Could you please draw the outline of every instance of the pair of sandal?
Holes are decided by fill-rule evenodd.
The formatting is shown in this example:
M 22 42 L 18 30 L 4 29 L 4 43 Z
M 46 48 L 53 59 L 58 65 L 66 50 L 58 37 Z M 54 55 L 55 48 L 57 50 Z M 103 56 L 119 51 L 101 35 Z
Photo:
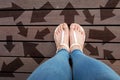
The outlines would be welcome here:
M 78 49 L 82 51 L 83 51 L 83 47 L 85 40 L 85 31 L 84 30 L 79 24 L 73 23 L 70 25 L 70 31 L 67 24 L 65 23 L 60 24 L 55 30 L 54 35 L 55 44 L 56 42 L 57 51 L 61 49 L 65 49 L 69 52 L 71 52 L 76 49 Z M 69 46 L 69 40 L 70 42 L 70 49 Z

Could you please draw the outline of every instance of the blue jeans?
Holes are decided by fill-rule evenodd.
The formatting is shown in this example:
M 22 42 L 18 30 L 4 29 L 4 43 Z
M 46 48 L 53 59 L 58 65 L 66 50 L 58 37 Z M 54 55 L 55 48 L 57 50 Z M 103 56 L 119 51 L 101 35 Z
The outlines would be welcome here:
M 120 80 L 120 76 L 116 73 L 109 67 L 103 63 L 97 60 L 85 55 L 79 50 L 75 50 L 70 54 L 64 49 L 60 49 L 62 50 L 59 50 L 55 56 L 39 66 L 29 77 L 27 80 L 72 80 L 73 77 L 73 80 Z M 73 62 L 72 70 L 69 63 L 69 58 L 73 59 L 72 60 L 72 64 Z

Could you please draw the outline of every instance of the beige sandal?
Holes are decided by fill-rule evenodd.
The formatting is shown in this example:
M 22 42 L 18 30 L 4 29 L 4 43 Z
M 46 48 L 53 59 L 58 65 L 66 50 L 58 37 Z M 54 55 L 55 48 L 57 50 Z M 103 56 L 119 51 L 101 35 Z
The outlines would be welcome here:
M 57 47 L 57 49 L 56 54 L 59 50 L 64 49 L 66 49 L 69 53 L 69 48 L 67 44 L 64 43 L 64 34 L 65 36 L 64 31 L 62 31 L 62 37 L 59 47 Z M 61 46 L 64 46 L 64 48 L 61 48 Z M 56 27 L 55 32 L 57 29 Z M 54 39 L 55 39 L 55 38 L 54 37 Z

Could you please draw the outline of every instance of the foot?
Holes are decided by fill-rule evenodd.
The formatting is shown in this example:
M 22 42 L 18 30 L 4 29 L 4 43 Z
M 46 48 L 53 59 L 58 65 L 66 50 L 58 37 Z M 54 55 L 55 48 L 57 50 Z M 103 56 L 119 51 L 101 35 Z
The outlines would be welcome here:
M 57 51 L 61 49 L 67 49 L 65 50 L 69 51 L 69 31 L 68 27 L 66 23 L 62 23 L 64 24 L 60 24 L 56 29 L 54 33 L 54 39 L 56 44 L 57 50 Z
M 76 49 L 78 49 L 82 51 L 83 51 L 84 44 L 85 40 L 85 31 L 84 30 L 79 24 L 73 23 L 72 25 L 71 23 L 70 30 L 70 50 L 71 52 Z

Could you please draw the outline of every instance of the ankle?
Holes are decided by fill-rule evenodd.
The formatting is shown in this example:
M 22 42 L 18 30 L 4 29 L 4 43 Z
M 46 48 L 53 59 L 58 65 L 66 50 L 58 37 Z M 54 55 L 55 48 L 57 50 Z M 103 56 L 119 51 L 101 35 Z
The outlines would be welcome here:
M 72 44 L 70 48 L 70 52 L 71 52 L 77 49 L 83 52 L 83 49 L 81 45 L 79 44 Z
M 57 51 L 56 52 L 62 49 L 64 49 L 68 51 L 69 53 L 70 51 L 69 47 L 65 44 L 61 44 L 61 45 L 57 47 Z

